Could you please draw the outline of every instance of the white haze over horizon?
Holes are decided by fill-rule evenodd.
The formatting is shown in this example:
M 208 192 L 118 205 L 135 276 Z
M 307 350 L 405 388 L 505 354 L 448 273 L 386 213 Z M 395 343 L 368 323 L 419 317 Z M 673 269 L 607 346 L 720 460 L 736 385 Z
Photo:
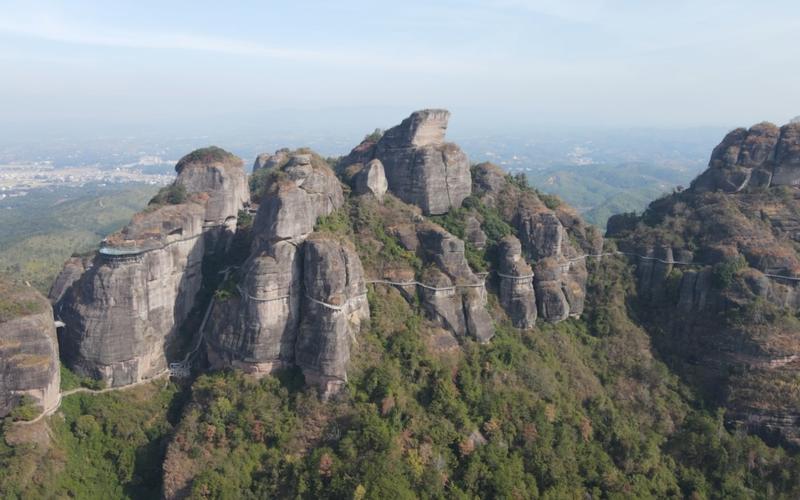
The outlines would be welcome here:
M 40 135 L 189 134 L 223 130 L 228 134 L 285 131 L 300 134 L 331 130 L 348 131 L 395 124 L 415 108 L 444 107 L 453 111 L 453 127 L 466 133 L 485 134 L 566 128 L 640 127 L 671 128 L 747 126 L 766 119 L 782 125 L 800 113 L 800 50 L 796 49 L 800 25 L 800 1 L 745 1 L 495 0 L 378 2 L 374 1 L 237 2 L 233 6 L 211 1 L 65 2 L 0 0 L 0 133 L 5 139 L 34 140 Z

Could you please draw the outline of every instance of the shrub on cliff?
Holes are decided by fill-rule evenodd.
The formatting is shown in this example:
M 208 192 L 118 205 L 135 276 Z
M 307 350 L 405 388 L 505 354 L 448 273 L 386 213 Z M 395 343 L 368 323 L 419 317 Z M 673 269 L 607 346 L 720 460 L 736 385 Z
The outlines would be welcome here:
M 173 205 L 181 204 L 186 202 L 188 198 L 188 194 L 186 188 L 182 184 L 174 183 L 159 190 L 159 192 L 152 198 L 148 204 L 150 206 Z

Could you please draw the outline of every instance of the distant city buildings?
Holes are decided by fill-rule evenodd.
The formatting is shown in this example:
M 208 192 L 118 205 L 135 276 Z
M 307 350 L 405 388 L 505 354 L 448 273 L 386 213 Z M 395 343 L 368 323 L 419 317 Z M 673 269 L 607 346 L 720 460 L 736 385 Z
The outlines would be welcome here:
M 174 174 L 143 172 L 140 167 L 156 165 L 166 162 L 157 157 L 145 157 L 143 163 L 131 163 L 116 167 L 102 167 L 98 165 L 92 165 L 57 168 L 51 162 L 37 162 L 0 164 L 0 199 L 23 196 L 30 190 L 46 187 L 81 187 L 88 184 L 143 183 L 154 185 L 166 185 L 174 180 Z

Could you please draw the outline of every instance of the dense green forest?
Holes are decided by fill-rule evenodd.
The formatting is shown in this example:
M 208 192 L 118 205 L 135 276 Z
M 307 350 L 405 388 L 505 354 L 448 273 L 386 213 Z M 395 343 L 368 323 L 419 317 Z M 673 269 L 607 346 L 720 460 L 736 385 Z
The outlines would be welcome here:
M 0 488 L 9 497 L 152 498 L 165 488 L 196 498 L 742 498 L 797 498 L 800 493 L 800 458 L 779 447 L 770 447 L 758 438 L 724 428 L 722 411 L 708 404 L 658 360 L 629 303 L 636 295 L 629 265 L 615 257 L 591 264 L 587 308 L 582 318 L 521 330 L 511 327 L 493 298 L 489 303 L 498 325 L 494 339 L 486 346 L 463 338 L 461 345 L 446 341 L 447 334 L 424 318 L 419 303 L 410 303 L 394 288 L 370 286 L 371 319 L 356 340 L 346 390 L 329 401 L 320 401 L 315 390 L 304 387 L 302 373 L 292 370 L 259 380 L 231 371 L 200 375 L 190 386 L 180 387 L 163 381 L 130 390 L 100 395 L 80 394 L 67 397 L 59 414 L 49 419 L 46 427 L 4 424 L 6 443 L 0 444 Z M 317 230 L 347 235 L 368 231 L 377 239 L 392 240 L 366 201 L 352 204 L 319 222 Z M 389 259 L 411 259 L 397 247 L 385 243 L 381 254 L 370 256 L 367 248 L 359 248 L 367 265 Z M 439 221 L 458 232 L 460 210 Z M 472 256 L 491 266 L 490 251 Z M 490 221 L 493 213 L 484 206 L 477 206 Z M 78 383 L 68 371 L 64 375 L 72 387 Z M 509 230 L 498 223 L 497 236 Z
M 572 165 L 556 166 L 530 172 L 526 174 L 531 184 L 543 191 L 558 196 L 577 209 L 586 221 L 600 227 L 605 227 L 607 219 L 614 214 L 629 212 L 642 212 L 651 201 L 679 186 L 687 186 L 699 171 L 693 168 L 682 168 L 644 163 L 624 163 L 622 164 L 597 164 L 576 166 Z
M 101 185 L 91 184 L 80 188 L 65 187 L 36 189 L 25 196 L 4 200 L 0 212 L 0 272 L 29 281 L 35 287 L 46 294 L 54 278 L 67 258 L 75 252 L 83 252 L 95 249 L 102 238 L 120 228 L 130 220 L 131 216 L 142 208 L 159 189 L 155 186 L 140 184 L 117 184 Z

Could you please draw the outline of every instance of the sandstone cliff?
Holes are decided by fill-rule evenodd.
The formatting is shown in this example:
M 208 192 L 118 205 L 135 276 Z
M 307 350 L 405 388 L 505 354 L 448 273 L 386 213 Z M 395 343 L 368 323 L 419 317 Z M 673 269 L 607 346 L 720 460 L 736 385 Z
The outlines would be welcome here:
M 60 336 L 62 355 L 66 363 L 79 373 L 101 379 L 113 386 L 130 384 L 153 376 L 166 369 L 168 353 L 177 340 L 178 329 L 195 305 L 195 297 L 202 284 L 202 262 L 205 254 L 224 250 L 228 236 L 235 227 L 237 213 L 246 199 L 247 186 L 241 160 L 217 147 L 197 150 L 181 159 L 176 166 L 178 176 L 173 186 L 162 191 L 145 211 L 134 216 L 130 224 L 117 233 L 110 235 L 83 274 L 64 293 L 54 312 L 66 325 Z M 68 262 L 66 268 L 76 267 L 76 262 Z M 64 272 L 69 276 L 75 273 L 68 269 Z
M 617 215 L 609 224 L 609 236 L 617 238 L 620 249 L 636 256 L 639 298 L 658 343 L 684 375 L 705 390 L 709 397 L 727 408 L 729 421 L 800 444 L 799 397 L 787 387 L 800 371 L 800 325 L 795 317 L 800 310 L 800 224 L 800 195 L 793 180 L 800 171 L 797 154 L 800 149 L 800 135 L 795 124 L 781 127 L 763 123 L 746 130 L 740 128 L 728 134 L 713 151 L 708 169 L 688 189 L 653 202 L 643 216 Z
M 510 180 L 500 168 L 487 162 L 474 167 L 473 191 L 483 203 L 498 210 L 504 219 L 515 228 L 524 254 L 533 264 L 533 280 L 539 317 L 548 321 L 561 321 L 571 316 L 576 317 L 582 313 L 586 291 L 587 274 L 585 256 L 600 253 L 603 245 L 602 238 L 594 228 L 586 224 L 569 208 L 557 201 L 542 197 L 531 189 Z
M 708 170 L 696 179 L 692 187 L 697 191 L 718 190 L 726 192 L 737 192 L 775 186 L 800 184 L 800 123 L 791 123 L 779 128 L 773 124 L 765 122 L 753 126 L 749 129 L 739 128 L 729 133 L 712 153 Z
M 339 181 L 323 159 L 312 152 L 286 152 L 286 158 L 274 164 L 254 222 L 252 252 L 238 275 L 241 279 L 234 295 L 215 304 L 208 340 L 209 359 L 215 367 L 232 366 L 254 373 L 269 373 L 279 368 L 295 365 L 302 368 L 308 382 L 319 387 L 325 396 L 337 391 L 346 379 L 346 367 L 351 339 L 358 332 L 360 321 L 368 317 L 364 279 L 359 257 L 348 244 L 313 233 L 317 220 L 342 206 L 344 195 Z
M 470 193 L 471 186 L 469 161 L 461 149 L 454 144 L 445 142 L 445 134 L 450 114 L 447 110 L 422 110 L 414 113 L 397 126 L 388 130 L 376 141 L 368 138 L 341 161 L 345 167 L 357 163 L 365 164 L 374 159 L 380 160 L 385 172 L 389 190 L 401 200 L 420 207 L 425 214 L 442 214 L 460 206 L 462 202 Z
M 58 404 L 60 389 L 60 367 L 58 357 L 58 346 L 50 303 L 36 291 L 27 285 L 0 279 L 0 417 L 6 416 L 20 401 L 23 396 L 29 397 L 44 410 L 50 410 Z

